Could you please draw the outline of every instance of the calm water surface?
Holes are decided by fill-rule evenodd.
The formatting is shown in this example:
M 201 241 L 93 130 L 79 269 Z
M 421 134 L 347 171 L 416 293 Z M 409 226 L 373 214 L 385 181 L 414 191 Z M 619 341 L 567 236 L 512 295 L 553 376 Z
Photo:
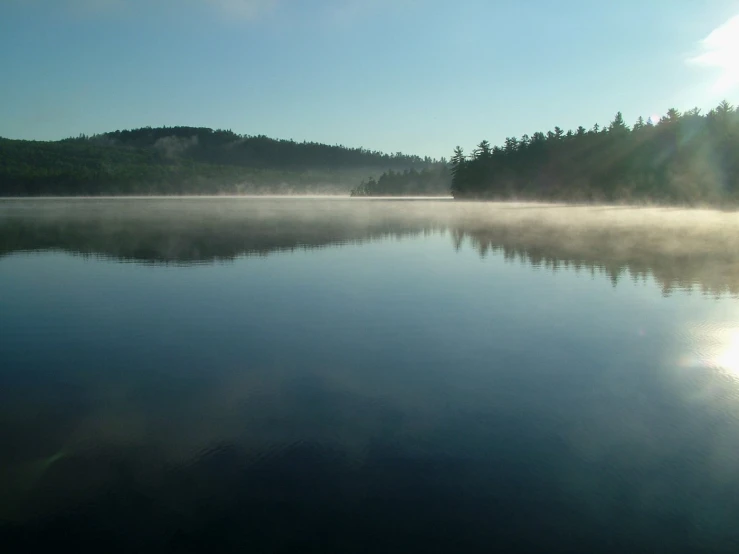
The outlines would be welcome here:
M 496 551 L 589 552 L 739 552 L 739 526 L 739 215 L 675 210 L 476 204 L 446 202 L 255 199 L 8 201 L 0 203 L 0 546 L 3 552 L 32 552 L 34 548 L 70 546 L 102 552 L 169 551 L 248 552 L 437 552 Z

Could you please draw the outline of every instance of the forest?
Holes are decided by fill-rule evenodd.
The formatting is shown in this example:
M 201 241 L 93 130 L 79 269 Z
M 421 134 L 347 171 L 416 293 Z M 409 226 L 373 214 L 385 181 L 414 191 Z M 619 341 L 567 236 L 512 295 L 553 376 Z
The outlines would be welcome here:
M 644 120 L 641 116 L 630 128 L 619 111 L 608 126 L 601 127 L 597 124 L 588 130 L 581 126 L 574 131 L 556 127 L 551 131 L 507 138 L 502 146 L 491 146 L 487 140 L 480 142 L 469 157 L 460 146 L 456 148 L 451 159 L 452 195 L 458 199 L 505 199 L 643 203 L 701 205 L 736 204 L 739 200 L 739 109 L 724 101 L 705 115 L 697 108 L 682 113 L 675 109 L 669 109 L 664 117 Z
M 346 194 L 361 179 L 387 171 L 422 170 L 433 165 L 434 160 L 400 153 L 390 154 L 365 149 L 236 134 L 228 130 L 188 127 L 149 127 L 53 141 L 27 141 L 0 138 L 0 196 L 79 195 L 211 194 L 268 193 L 319 193 Z
M 704 115 L 697 107 L 683 113 L 672 108 L 662 117 L 640 118 L 630 127 L 619 111 L 609 125 L 565 131 L 561 128 L 506 139 L 502 145 L 493 146 L 485 139 L 468 156 L 458 145 L 449 162 L 400 153 L 389 154 L 367 149 L 236 134 L 232 131 L 193 127 L 150 127 L 51 141 L 0 140 L 0 196 L 243 194 L 349 194 L 353 196 L 453 196 L 457 199 L 505 200 L 509 199 L 578 202 L 611 202 L 698 205 L 734 205 L 739 203 L 739 109 L 724 101 Z
M 407 169 L 401 172 L 390 170 L 384 173 L 378 178 L 370 177 L 367 181 L 363 180 L 360 184 L 351 191 L 351 197 L 376 196 L 449 196 L 451 185 L 451 173 L 446 162 L 442 161 L 430 167 L 419 170 L 413 169 Z

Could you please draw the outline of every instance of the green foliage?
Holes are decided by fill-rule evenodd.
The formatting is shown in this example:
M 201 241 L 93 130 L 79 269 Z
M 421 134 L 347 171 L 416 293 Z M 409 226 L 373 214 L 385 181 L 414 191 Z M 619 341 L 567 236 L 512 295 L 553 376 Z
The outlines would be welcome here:
M 646 201 L 660 203 L 708 204 L 739 202 L 739 111 L 725 101 L 703 117 L 697 108 L 683 113 L 671 108 L 659 122 L 646 121 L 640 117 L 632 129 L 627 126 L 620 111 L 609 126 L 602 128 L 596 124 L 590 132 L 579 126 L 576 132 L 565 133 L 558 127 L 546 134 L 539 132 L 530 137 L 506 139 L 504 146 L 489 149 L 485 140 L 479 144 L 472 157 L 465 158 L 462 149 L 457 147 L 452 158 L 452 194 L 457 198 L 500 199 L 512 198 L 573 201 Z
M 351 196 L 359 197 L 364 196 L 447 196 L 450 190 L 451 182 L 451 172 L 445 163 L 440 163 L 432 167 L 420 170 L 411 169 L 400 172 L 390 170 L 382 174 L 378 179 L 372 178 L 363 182 L 351 191 Z
M 147 128 L 119 131 L 89 137 L 83 136 L 52 142 L 0 139 L 0 196 L 185 194 L 325 192 L 347 192 L 351 182 L 372 171 L 416 169 L 428 167 L 432 160 L 397 153 L 392 155 L 364 149 L 287 140 L 277 140 L 262 136 L 241 136 L 227 130 L 187 127 Z

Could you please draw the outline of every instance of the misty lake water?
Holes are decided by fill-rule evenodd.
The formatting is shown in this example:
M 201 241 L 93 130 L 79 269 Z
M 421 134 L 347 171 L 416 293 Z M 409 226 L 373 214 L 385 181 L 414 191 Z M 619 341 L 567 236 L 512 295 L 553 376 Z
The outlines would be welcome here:
M 446 552 L 536 550 L 547 552 L 739 552 L 739 214 L 655 208 L 585 207 L 431 201 L 218 198 L 0 201 L 0 551 L 32 552 L 69 545 L 105 552 L 133 552 L 153 546 L 162 552 Z

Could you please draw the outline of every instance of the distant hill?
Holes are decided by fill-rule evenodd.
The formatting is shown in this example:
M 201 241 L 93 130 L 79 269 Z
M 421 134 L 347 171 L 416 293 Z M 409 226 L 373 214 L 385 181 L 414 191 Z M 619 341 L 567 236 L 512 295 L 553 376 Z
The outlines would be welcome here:
M 54 141 L 33 141 L 0 139 L 0 196 L 76 195 L 187 194 L 282 193 L 322 193 L 347 194 L 365 178 L 389 171 L 422 170 L 435 164 L 433 159 L 399 153 L 389 154 L 365 149 L 236 134 L 231 131 L 196 127 L 148 127 Z

